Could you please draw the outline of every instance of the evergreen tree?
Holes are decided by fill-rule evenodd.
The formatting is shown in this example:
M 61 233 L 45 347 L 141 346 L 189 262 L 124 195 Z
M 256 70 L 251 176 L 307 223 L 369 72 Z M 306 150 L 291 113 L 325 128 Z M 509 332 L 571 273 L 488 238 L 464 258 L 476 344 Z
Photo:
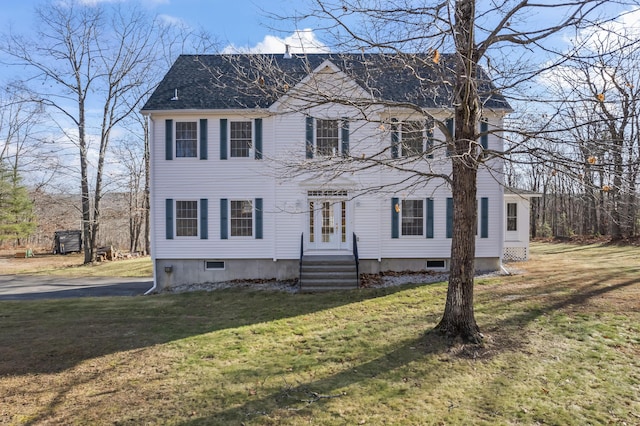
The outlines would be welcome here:
M 35 231 L 36 225 L 33 206 L 33 202 L 30 198 L 26 187 L 21 184 L 21 178 L 17 172 L 6 166 L 6 164 L 0 163 L 0 243 L 13 240 L 15 243 L 20 244 L 20 240 L 27 238 Z

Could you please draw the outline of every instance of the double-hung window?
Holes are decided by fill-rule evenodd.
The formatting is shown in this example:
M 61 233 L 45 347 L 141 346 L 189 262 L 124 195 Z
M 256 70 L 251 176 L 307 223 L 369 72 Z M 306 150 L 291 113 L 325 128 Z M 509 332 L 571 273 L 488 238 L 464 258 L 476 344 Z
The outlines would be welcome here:
M 507 203 L 507 231 L 517 231 L 517 203 Z
M 176 200 L 176 236 L 181 237 L 193 237 L 198 236 L 198 201 L 184 201 Z
M 198 136 L 197 122 L 175 122 L 175 140 L 176 158 L 180 158 L 197 157 L 198 153 Z
M 339 151 L 339 124 L 338 120 L 330 120 L 316 119 L 316 153 L 320 156 L 335 156 Z
M 238 237 L 251 237 L 255 239 L 263 239 L 263 198 L 256 198 L 252 200 L 231 200 L 224 198 L 220 200 L 220 236 L 221 240 Z
M 252 121 L 230 121 L 230 156 L 238 158 L 246 158 L 250 157 L 252 146 Z
M 322 157 L 330 157 L 341 156 L 345 157 L 349 155 L 349 119 L 345 117 L 341 119 L 318 119 L 308 116 L 305 121 L 305 144 L 306 158 L 310 159 L 317 156 Z
M 401 235 L 406 236 L 422 236 L 424 233 L 424 211 L 423 200 L 402 200 L 401 215 Z
M 391 216 L 391 238 L 398 238 L 406 236 L 423 236 L 429 239 L 434 238 L 434 198 L 401 200 L 398 198 L 391 198 L 392 205 Z
M 253 234 L 253 203 L 249 200 L 230 200 L 230 235 L 233 237 L 251 237 Z
M 198 237 L 201 239 L 208 239 L 208 199 L 203 199 L 196 200 L 183 200 L 165 199 L 165 213 L 166 239 L 171 240 L 177 237 Z
M 423 143 L 424 139 L 423 135 L 424 129 L 424 123 L 420 121 L 410 121 L 402 123 L 401 142 L 402 156 L 410 156 L 421 155 L 424 151 L 424 145 Z

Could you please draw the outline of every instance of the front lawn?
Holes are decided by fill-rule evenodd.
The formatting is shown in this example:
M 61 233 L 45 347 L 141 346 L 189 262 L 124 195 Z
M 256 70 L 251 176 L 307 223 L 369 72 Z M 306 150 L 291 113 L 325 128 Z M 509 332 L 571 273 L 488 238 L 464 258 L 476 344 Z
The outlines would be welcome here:
M 519 275 L 481 279 L 476 285 L 476 315 L 486 339 L 481 347 L 445 341 L 428 331 L 440 320 L 446 292 L 446 283 L 319 294 L 296 294 L 242 290 L 231 290 L 126 298 L 79 299 L 31 302 L 0 302 L 0 424 L 128 424 L 313 425 L 536 424 L 639 424 L 640 416 L 640 248 L 534 244 L 532 261 L 512 266 L 527 271 Z

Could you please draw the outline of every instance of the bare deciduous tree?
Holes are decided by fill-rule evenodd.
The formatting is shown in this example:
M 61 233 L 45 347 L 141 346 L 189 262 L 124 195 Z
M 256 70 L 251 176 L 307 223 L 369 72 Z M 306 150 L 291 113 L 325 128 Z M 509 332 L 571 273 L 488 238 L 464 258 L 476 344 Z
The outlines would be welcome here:
M 505 160 L 509 154 L 529 153 L 536 162 L 542 161 L 546 153 L 538 148 L 529 149 L 530 144 L 514 145 L 504 153 L 483 149 L 479 141 L 482 134 L 478 124 L 486 106 L 484 102 L 492 91 L 510 95 L 514 104 L 530 100 L 543 103 L 543 97 L 522 98 L 522 85 L 532 85 L 537 77 L 567 61 L 567 55 L 557 51 L 548 40 L 567 28 L 579 29 L 606 20 L 603 7 L 611 8 L 612 2 L 600 0 L 531 3 L 526 1 L 482 2 L 463 0 L 439 2 L 400 0 L 385 1 L 349 0 L 328 1 L 316 0 L 300 19 L 311 19 L 333 37 L 335 50 L 351 52 L 373 52 L 387 55 L 389 65 L 401 73 L 413 75 L 421 95 L 429 97 L 434 89 L 449 92 L 456 127 L 451 132 L 442 118 L 438 119 L 411 100 L 384 106 L 403 107 L 424 116 L 424 121 L 433 121 L 445 136 L 441 142 L 450 154 L 451 174 L 444 174 L 415 167 L 420 158 L 432 153 L 423 151 L 411 159 L 382 160 L 383 149 L 375 155 L 359 158 L 314 163 L 317 175 L 331 178 L 341 174 L 381 166 L 407 172 L 407 177 L 393 184 L 397 187 L 414 188 L 429 180 L 440 179 L 450 188 L 453 198 L 453 233 L 449 283 L 444 315 L 436 328 L 446 335 L 480 343 L 482 337 L 474 315 L 473 288 L 475 268 L 475 235 L 477 219 L 477 177 L 479 168 L 489 168 L 491 173 L 503 173 L 497 160 Z M 372 109 L 385 101 L 383 94 L 367 83 L 370 77 L 365 66 L 353 71 L 361 76 L 358 81 L 371 96 L 353 96 L 358 92 L 348 87 L 341 87 L 338 79 L 334 88 L 308 86 L 309 93 L 296 92 L 295 96 L 311 104 L 340 103 L 357 108 L 361 113 L 360 119 L 370 119 Z M 262 56 L 248 67 L 238 61 L 234 70 L 241 77 L 231 90 L 241 90 L 242 82 L 258 82 L 276 100 L 292 85 L 282 72 Z M 528 129 L 491 129 L 483 132 L 501 134 L 507 130 L 515 130 L 525 142 L 550 138 L 546 128 Z M 426 78 L 421 70 L 434 67 L 434 63 L 443 67 L 437 80 Z M 496 86 L 484 85 L 480 63 L 485 63 Z M 532 61 L 535 52 L 548 55 L 551 59 L 545 63 Z M 308 169 L 300 169 L 300 173 L 309 173 Z M 370 192 L 382 189 L 371 187 Z M 451 55 L 440 55 L 449 50 Z
M 13 33 L 5 36 L 1 48 L 13 60 L 13 64 L 25 66 L 34 73 L 29 76 L 30 81 L 42 83 L 37 89 L 39 103 L 54 111 L 58 127 L 78 149 L 85 262 L 95 261 L 95 247 L 100 224 L 100 205 L 103 194 L 103 180 L 105 163 L 112 132 L 121 122 L 139 107 L 147 92 L 133 90 L 148 81 L 156 58 L 156 47 L 160 38 L 155 21 L 136 8 L 120 4 L 106 5 L 102 4 L 90 5 L 75 1 L 63 2 L 51 1 L 36 10 L 38 29 L 34 36 L 26 37 Z M 93 108 L 101 111 L 96 115 L 92 115 Z M 67 130 L 72 126 L 75 130 L 71 132 Z

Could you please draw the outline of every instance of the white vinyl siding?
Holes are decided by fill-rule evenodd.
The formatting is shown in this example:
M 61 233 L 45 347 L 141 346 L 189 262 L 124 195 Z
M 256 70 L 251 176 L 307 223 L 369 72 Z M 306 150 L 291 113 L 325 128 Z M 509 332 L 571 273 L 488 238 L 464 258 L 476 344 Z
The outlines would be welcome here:
M 389 168 L 381 169 L 374 168 L 346 173 L 323 182 L 314 171 L 285 178 L 275 173 L 272 161 L 248 161 L 239 168 L 239 161 L 224 161 L 218 156 L 221 119 L 226 120 L 227 148 L 230 141 L 230 123 L 248 121 L 246 112 L 209 111 L 194 113 L 183 112 L 177 117 L 168 113 L 153 113 L 152 181 L 155 257 L 161 259 L 175 258 L 220 259 L 266 258 L 275 259 L 299 259 L 301 235 L 308 242 L 308 192 L 315 190 L 347 190 L 349 195 L 346 206 L 349 225 L 344 227 L 348 232 L 339 237 L 350 242 L 354 231 L 357 236 L 360 258 L 367 259 L 403 258 L 445 259 L 450 256 L 450 240 L 445 238 L 446 220 L 446 198 L 451 196 L 438 180 L 426 185 L 418 184 L 410 194 L 402 194 L 414 182 L 410 181 L 402 188 L 392 186 L 409 175 Z M 265 158 L 305 162 L 305 118 L 313 117 L 313 142 L 315 150 L 316 136 L 316 122 L 321 119 L 334 122 L 332 147 L 342 148 L 343 117 L 349 117 L 350 143 L 350 157 L 359 158 L 382 152 L 389 157 L 390 127 L 381 129 L 379 123 L 360 121 L 356 112 L 345 106 L 273 115 L 262 119 L 262 134 Z M 426 219 L 421 232 L 423 237 L 403 236 L 399 217 L 398 239 L 391 239 L 391 195 L 384 196 L 378 193 L 358 194 L 359 188 L 392 188 L 399 199 L 420 200 L 423 204 L 422 218 L 427 218 L 426 199 L 433 199 L 433 239 L 426 237 Z M 506 228 L 505 221 L 506 210 L 499 183 L 484 167 L 478 171 L 478 198 L 489 197 L 489 238 L 476 238 L 477 257 L 500 256 Z M 173 120 L 174 154 L 175 150 L 175 127 L 177 122 L 192 122 L 197 124 L 199 134 L 201 119 L 208 119 L 207 135 L 209 146 L 209 159 L 205 161 L 165 161 L 165 120 Z M 184 201 L 208 199 L 208 240 L 195 237 L 176 237 L 177 225 L 173 229 L 174 240 L 167 240 L 165 229 L 165 199 Z M 231 201 L 253 202 L 250 236 L 232 237 Z M 435 174 L 448 175 L 451 171 L 450 162 L 441 146 L 425 166 Z M 263 240 L 256 235 L 255 199 L 264 199 Z M 221 240 L 221 214 L 219 206 L 221 199 L 228 199 L 228 239 Z M 497 133 L 490 133 L 489 140 L 490 149 L 497 149 L 500 142 Z M 421 121 L 419 117 L 403 117 L 394 113 L 400 122 Z M 442 131 L 436 127 L 433 134 L 436 140 L 442 140 Z M 490 159 L 487 168 L 497 169 L 500 163 Z M 245 218 L 244 230 L 249 231 L 249 219 Z M 499 121 L 492 121 L 491 128 L 498 127 Z M 253 119 L 252 138 L 256 137 Z M 201 232 L 198 224 L 196 231 L 199 237 Z M 383 122 L 389 122 L 388 117 L 382 117 Z M 426 132 L 422 143 L 427 144 Z M 173 224 L 177 215 L 174 209 Z

